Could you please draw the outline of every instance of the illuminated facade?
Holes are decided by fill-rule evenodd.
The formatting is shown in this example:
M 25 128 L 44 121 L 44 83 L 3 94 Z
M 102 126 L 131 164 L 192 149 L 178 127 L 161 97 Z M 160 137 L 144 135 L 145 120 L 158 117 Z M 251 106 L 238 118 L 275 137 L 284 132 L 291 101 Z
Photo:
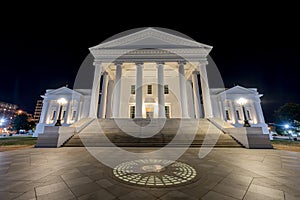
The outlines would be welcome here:
M 207 56 L 213 47 L 157 29 L 147 28 L 130 34 L 107 41 L 89 49 L 94 58 L 94 70 L 93 85 L 91 89 L 71 89 L 64 87 L 54 90 L 47 90 L 44 96 L 43 107 L 39 123 L 37 127 L 37 132 L 42 134 L 44 126 L 53 126 L 57 120 L 59 109 L 57 99 L 64 98 L 68 101 L 62 108 L 61 120 L 63 126 L 68 126 L 84 118 L 210 118 L 218 118 L 238 127 L 243 125 L 244 116 L 240 106 L 236 104 L 237 99 L 243 97 L 249 100 L 246 106 L 246 115 L 253 126 L 263 127 L 264 133 L 267 127 L 265 123 L 260 103 L 260 94 L 254 89 L 250 89 L 237 86 L 226 90 L 209 87 L 207 72 Z

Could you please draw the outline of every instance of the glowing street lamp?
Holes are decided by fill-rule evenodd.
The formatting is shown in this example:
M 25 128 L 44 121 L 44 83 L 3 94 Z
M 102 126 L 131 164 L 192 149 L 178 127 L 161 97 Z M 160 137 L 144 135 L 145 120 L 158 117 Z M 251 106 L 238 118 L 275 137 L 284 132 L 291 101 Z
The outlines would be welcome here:
M 290 128 L 289 124 L 285 124 L 284 127 L 285 129 L 289 129 Z
M 247 99 L 243 98 L 241 98 L 237 100 L 237 103 L 242 106 L 243 113 L 244 117 L 244 127 L 251 127 L 246 114 L 245 107 L 246 102 L 247 104 Z
M 60 105 L 58 118 L 57 119 L 57 123 L 56 121 L 55 126 L 61 126 L 61 117 L 62 109 L 63 105 L 67 104 L 67 100 L 63 98 L 61 98 L 57 100 L 57 103 Z

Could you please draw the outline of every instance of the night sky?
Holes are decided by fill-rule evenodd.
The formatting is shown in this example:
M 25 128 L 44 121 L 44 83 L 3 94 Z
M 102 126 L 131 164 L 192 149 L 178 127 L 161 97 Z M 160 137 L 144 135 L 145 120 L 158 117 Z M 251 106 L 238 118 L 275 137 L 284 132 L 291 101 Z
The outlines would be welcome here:
M 148 12 L 142 9 L 123 12 L 111 10 L 104 12 L 108 8 L 90 5 L 83 10 L 68 8 L 64 8 L 47 11 L 43 10 L 35 11 L 13 11 L 18 18 L 14 20 L 7 17 L 1 18 L 0 45 L 0 64 L 1 70 L 0 101 L 17 104 L 21 108 L 33 114 L 36 100 L 45 93 L 45 89 L 57 88 L 68 84 L 71 88 L 80 65 L 89 52 L 88 48 L 96 45 L 113 35 L 129 29 L 141 27 L 162 27 L 176 30 L 185 34 L 199 42 L 213 46 L 213 49 L 210 54 L 220 71 L 226 87 L 237 85 L 248 87 L 256 87 L 263 95 L 262 104 L 267 122 L 271 122 L 273 118 L 273 111 L 285 103 L 290 102 L 300 103 L 300 75 L 299 71 L 300 63 L 300 46 L 299 17 L 292 5 L 285 6 L 279 5 L 275 7 L 255 5 L 242 7 L 241 9 L 227 9 L 223 12 L 215 11 L 212 7 L 202 8 L 189 7 L 189 12 L 185 12 L 180 7 L 166 11 L 162 7 L 156 12 Z M 111 19 L 112 15 L 119 19 Z

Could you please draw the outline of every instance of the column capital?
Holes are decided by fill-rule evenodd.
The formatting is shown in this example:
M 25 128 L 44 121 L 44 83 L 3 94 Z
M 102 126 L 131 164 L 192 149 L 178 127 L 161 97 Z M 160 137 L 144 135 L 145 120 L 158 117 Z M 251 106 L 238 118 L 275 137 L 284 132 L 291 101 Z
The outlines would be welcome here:
M 144 62 L 138 61 L 139 62 L 133 62 L 138 66 L 143 66 Z
M 108 72 L 107 71 L 103 71 L 102 74 L 103 75 L 108 75 Z
M 184 60 L 179 60 L 178 63 L 178 65 L 185 65 L 187 62 Z
M 117 61 L 113 63 L 117 66 L 118 64 L 118 66 L 122 66 L 123 64 L 123 62 Z
M 191 73 L 194 75 L 198 75 L 199 73 L 199 71 L 197 70 L 195 70 Z
M 208 61 L 206 60 L 201 60 L 203 61 L 198 61 L 198 65 L 200 66 L 204 66 L 208 65 Z
M 165 65 L 165 62 L 161 61 L 158 61 L 156 62 L 157 66 L 160 65 Z

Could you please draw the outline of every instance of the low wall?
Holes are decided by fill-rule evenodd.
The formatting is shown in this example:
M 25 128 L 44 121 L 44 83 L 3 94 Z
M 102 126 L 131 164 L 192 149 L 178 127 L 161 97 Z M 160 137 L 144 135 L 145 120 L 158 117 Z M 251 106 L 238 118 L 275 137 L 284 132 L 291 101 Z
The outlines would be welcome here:
M 273 148 L 270 141 L 269 136 L 268 134 L 263 134 L 263 131 L 261 127 L 242 127 L 238 128 L 225 128 L 224 131 L 229 134 L 240 143 L 247 148 L 251 149 L 260 148 L 268 149 Z
M 38 134 L 38 139 L 36 144 L 35 147 L 60 147 L 69 139 L 76 133 L 80 132 L 83 129 L 95 119 L 89 118 L 84 118 L 70 126 L 66 127 L 67 126 L 44 126 L 43 129 L 43 133 Z

